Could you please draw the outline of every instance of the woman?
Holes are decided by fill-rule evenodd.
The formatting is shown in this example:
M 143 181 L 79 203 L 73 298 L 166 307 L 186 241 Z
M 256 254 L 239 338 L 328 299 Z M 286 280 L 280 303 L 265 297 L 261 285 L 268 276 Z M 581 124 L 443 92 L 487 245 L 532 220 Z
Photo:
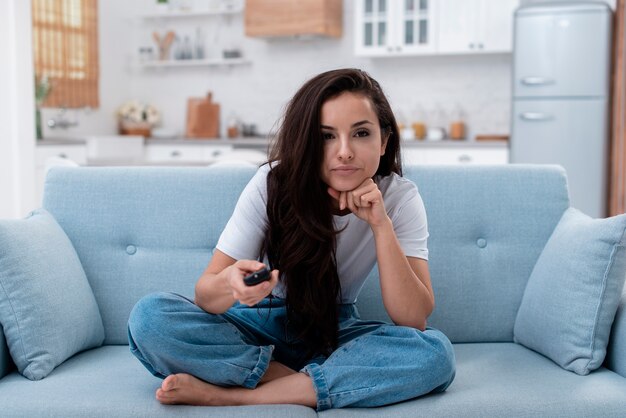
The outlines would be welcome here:
M 440 331 L 425 327 L 435 304 L 428 268 L 427 225 L 423 203 L 415 185 L 401 176 L 399 136 L 394 115 L 378 83 L 362 70 L 346 69 L 324 72 L 305 83 L 289 103 L 269 163 L 260 168 L 241 195 L 232 217 L 223 231 L 209 265 L 197 283 L 194 302 L 177 295 L 163 293 L 144 297 L 133 310 L 129 322 L 130 349 L 154 375 L 165 378 L 155 397 L 165 404 L 228 405 L 281 403 L 302 404 L 322 410 L 330 408 L 380 406 L 447 389 L 455 374 L 453 347 Z M 377 261 L 384 307 L 395 324 L 360 320 L 354 302 L 367 276 Z M 243 277 L 267 265 L 272 268 L 270 280 L 254 286 L 245 286 Z

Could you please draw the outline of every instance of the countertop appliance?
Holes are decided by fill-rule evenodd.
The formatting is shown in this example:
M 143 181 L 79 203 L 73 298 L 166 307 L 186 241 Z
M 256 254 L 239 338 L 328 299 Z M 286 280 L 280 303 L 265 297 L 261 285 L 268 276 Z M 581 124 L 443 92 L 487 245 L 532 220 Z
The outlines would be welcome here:
M 608 165 L 608 134 L 611 51 L 612 11 L 607 4 L 596 2 L 553 2 L 532 4 L 518 8 L 515 13 L 514 32 L 512 128 L 510 161 L 514 163 L 553 163 L 562 165 L 567 170 L 571 204 L 591 216 L 606 217 Z

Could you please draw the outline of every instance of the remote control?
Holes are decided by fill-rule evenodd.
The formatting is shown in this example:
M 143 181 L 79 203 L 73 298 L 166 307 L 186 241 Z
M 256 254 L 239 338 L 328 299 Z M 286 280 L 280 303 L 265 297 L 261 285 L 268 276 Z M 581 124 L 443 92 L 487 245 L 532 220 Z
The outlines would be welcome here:
M 248 286 L 254 286 L 263 282 L 270 280 L 271 276 L 270 271 L 266 268 L 262 268 L 262 269 L 252 273 L 244 278 L 244 283 Z

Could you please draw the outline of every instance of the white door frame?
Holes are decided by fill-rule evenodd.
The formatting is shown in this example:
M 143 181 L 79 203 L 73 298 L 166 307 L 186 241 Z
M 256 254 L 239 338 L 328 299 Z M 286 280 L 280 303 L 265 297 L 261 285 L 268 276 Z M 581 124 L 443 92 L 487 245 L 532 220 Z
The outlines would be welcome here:
M 0 73 L 0 219 L 23 217 L 29 211 L 41 204 L 34 201 L 35 189 L 34 157 L 35 145 L 34 98 L 32 45 L 31 0 L 2 0 L 0 4 Z

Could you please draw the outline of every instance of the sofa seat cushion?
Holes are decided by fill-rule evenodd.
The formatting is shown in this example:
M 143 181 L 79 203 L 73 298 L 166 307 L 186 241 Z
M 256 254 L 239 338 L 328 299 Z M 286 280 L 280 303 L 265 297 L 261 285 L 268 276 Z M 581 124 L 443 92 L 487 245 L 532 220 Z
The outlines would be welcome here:
M 547 358 L 520 345 L 513 343 L 477 343 L 473 344 L 454 344 L 457 363 L 456 378 L 446 392 L 381 408 L 332 410 L 318 414 L 322 417 L 378 418 L 382 417 L 413 418 L 417 416 L 430 417 L 532 417 L 541 416 L 558 417 L 623 416 L 626 409 L 626 379 L 605 368 L 601 368 L 584 377 L 567 371 Z
M 128 346 L 115 346 L 107 345 L 78 354 L 59 366 L 43 380 L 32 382 L 15 372 L 0 380 L 0 416 L 16 418 L 49 417 L 111 417 L 225 417 L 234 418 L 265 417 L 269 418 L 282 417 L 303 418 L 316 416 L 315 411 L 307 407 L 288 405 L 239 407 L 214 407 L 210 408 L 186 406 L 165 406 L 156 401 L 154 393 L 162 381 L 147 372 L 130 352 Z
M 364 417 L 404 417 L 427 416 L 431 417 L 538 416 L 568 417 L 585 416 L 622 416 L 626 408 L 626 379 L 603 367 L 584 377 L 564 370 L 550 360 L 515 343 L 484 343 L 480 344 L 454 344 L 457 361 L 457 377 L 446 392 L 382 408 L 333 410 L 322 412 L 321 416 Z M 0 380 L 0 404 L 3 416 L 18 417 L 48 416 L 61 417 L 195 416 L 228 417 L 315 417 L 315 411 L 309 408 L 291 405 L 210 408 L 181 406 L 163 406 L 154 399 L 154 393 L 161 381 L 149 374 L 129 352 L 128 346 L 104 346 L 77 355 L 56 368 L 45 380 L 31 382 L 15 372 Z

